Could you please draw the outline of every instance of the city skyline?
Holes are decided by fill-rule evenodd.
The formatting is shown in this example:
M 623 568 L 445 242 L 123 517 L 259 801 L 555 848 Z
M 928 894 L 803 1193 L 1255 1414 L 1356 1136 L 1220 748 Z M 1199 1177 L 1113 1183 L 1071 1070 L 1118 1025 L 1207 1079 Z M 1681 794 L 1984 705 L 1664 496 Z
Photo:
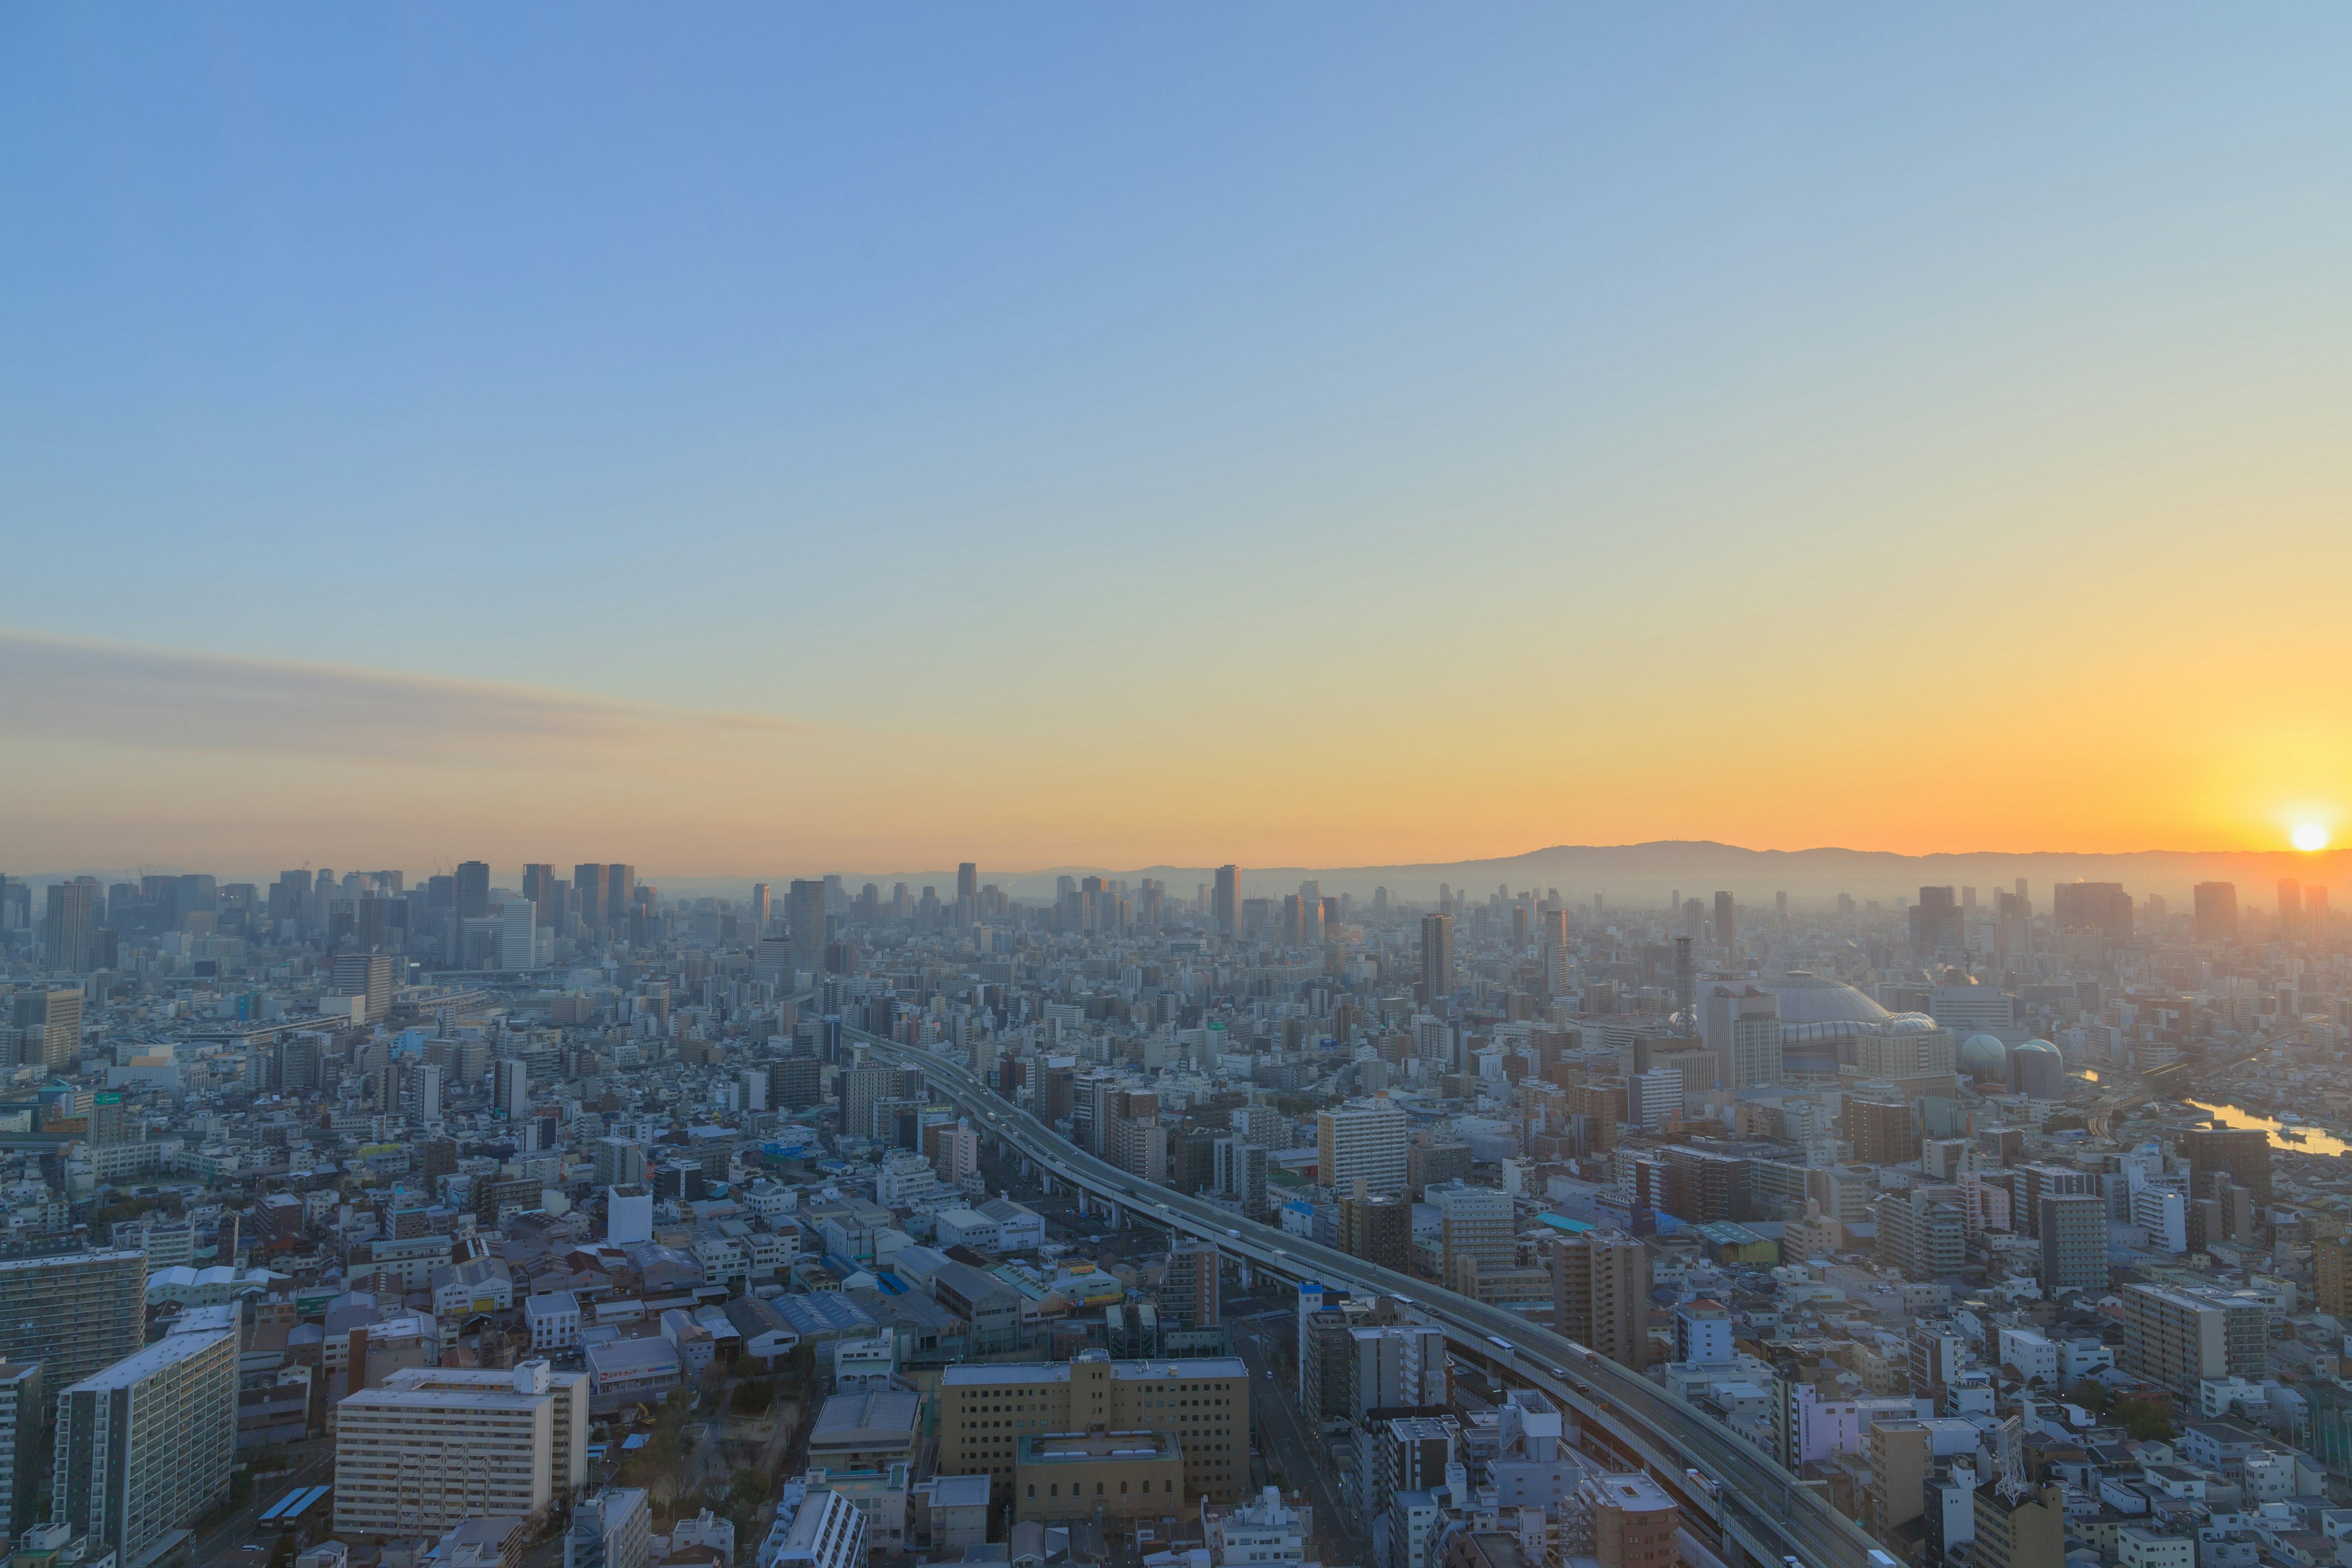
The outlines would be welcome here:
M 1421 861 L 1651 838 L 1895 849 L 2263 848 L 2346 811 L 2352 738 L 2330 697 L 2352 654 L 2334 606 L 2348 574 L 2342 286 L 2352 250 L 2339 11 L 2104 14 L 2011 13 L 1711 18 L 1528 13 L 1492 34 L 1443 17 L 1286 12 L 1205 31 L 1175 16 L 887 20 L 735 12 L 669 26 L 605 10 L 551 30 L 515 16 L 14 13 L 0 61 L 0 194 L 37 242 L 0 246 L 0 512 L 18 593 L 0 618 L 1 863 L 272 862 L 289 851 L 417 859 L 462 826 L 492 851 L 541 832 L 713 871 L 766 858 L 835 864 Z

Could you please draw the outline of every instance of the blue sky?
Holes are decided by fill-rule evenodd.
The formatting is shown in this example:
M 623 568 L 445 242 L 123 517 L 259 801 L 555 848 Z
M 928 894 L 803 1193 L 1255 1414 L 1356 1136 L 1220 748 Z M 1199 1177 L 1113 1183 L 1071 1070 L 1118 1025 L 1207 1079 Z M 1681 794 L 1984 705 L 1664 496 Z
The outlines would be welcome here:
M 1648 735 L 1657 713 L 1790 710 L 1821 725 L 1932 693 L 2013 714 L 2015 682 L 2179 611 L 2325 611 L 2343 584 L 2352 129 L 2343 76 L 2352 16 L 2335 8 L 324 8 L 8 7 L 0 29 L 0 533 L 15 582 L 0 626 L 19 634 L 578 692 L 597 700 L 859 727 L 953 745 L 1018 733 L 1218 734 L 1240 751 L 1349 752 L 1412 713 L 1444 713 L 1473 746 L 1528 725 Z M 1584 754 L 1510 740 L 1508 761 L 1602 784 L 1591 809 L 1630 837 L 1653 784 Z M 1107 858 L 1039 839 L 1041 858 Z

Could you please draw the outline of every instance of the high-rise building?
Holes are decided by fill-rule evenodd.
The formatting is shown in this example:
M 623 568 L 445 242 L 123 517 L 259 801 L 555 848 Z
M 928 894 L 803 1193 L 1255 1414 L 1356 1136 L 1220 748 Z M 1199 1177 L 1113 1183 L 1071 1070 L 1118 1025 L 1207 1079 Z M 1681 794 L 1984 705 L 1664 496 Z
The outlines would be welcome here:
M 97 966 L 97 884 L 92 878 L 50 884 L 46 896 L 46 913 L 42 932 L 43 963 L 47 969 L 71 973 L 86 973 Z
M 1914 1279 L 1932 1280 L 1959 1274 L 1967 1265 L 1966 1214 L 1958 1187 L 1923 1187 L 1882 1195 L 1870 1210 L 1877 1227 L 1876 1252 L 1879 1261 Z
M 768 1064 L 769 1080 L 768 1100 L 771 1108 L 782 1110 L 808 1109 L 822 1101 L 822 1065 L 815 1057 L 795 1055 L 772 1061 Z
M 1409 1121 L 1402 1108 L 1382 1096 L 1325 1109 L 1318 1112 L 1318 1181 L 1339 1194 L 1355 1194 L 1360 1180 L 1366 1195 L 1385 1196 L 1402 1190 L 1406 1183 L 1406 1146 Z
M 1161 1322 L 1198 1328 L 1214 1328 L 1222 1323 L 1219 1263 L 1217 1249 L 1212 1242 L 1198 1239 L 1179 1241 L 1171 1247 L 1159 1300 Z
M 792 967 L 821 982 L 824 974 L 826 938 L 824 882 L 821 879 L 799 879 L 789 885 L 786 909 Z
M 1910 943 L 1915 955 L 1925 958 L 1942 949 L 1957 949 L 1964 945 L 1964 915 L 1952 886 L 1922 887 L 1918 890 L 1918 900 L 1908 911 Z
M 957 875 L 956 895 L 959 900 L 970 898 L 976 899 L 979 892 L 976 862 L 963 862 L 959 865 Z
M 2040 1219 L 2042 1288 L 2053 1296 L 2068 1289 L 2105 1289 L 2109 1274 L 2105 1230 L 2107 1213 L 2105 1197 L 2094 1194 L 2053 1194 L 2041 1198 Z
M 561 1492 L 576 1491 L 586 1481 L 590 1384 L 586 1373 L 555 1373 L 545 1361 L 532 1361 L 504 1372 L 414 1367 L 394 1371 L 383 1383 L 351 1394 L 337 1406 L 334 1529 L 379 1535 L 437 1534 L 463 1519 L 499 1516 L 540 1519 Z
M 71 1073 L 79 1069 L 82 1050 L 83 993 L 78 989 L 20 991 L 13 999 L 12 1024 L 20 1032 L 16 1062 L 8 1065 L 37 1066 L 50 1073 Z
M 1213 1140 L 1215 1190 L 1239 1199 L 1243 1214 L 1255 1217 L 1265 1210 L 1267 1188 L 1267 1150 L 1238 1134 Z
M 1591 1231 L 1552 1242 L 1550 1260 L 1554 1289 L 1554 1325 L 1557 1331 L 1611 1360 L 1639 1372 L 1646 1364 L 1649 1272 L 1646 1252 L 1639 1240 L 1620 1231 Z
M 2352 1238 L 2340 1236 L 2316 1237 L 2314 1246 L 2314 1298 L 2318 1310 L 2342 1321 L 2351 1315 L 2352 1299 L 2347 1299 L 2347 1257 L 2352 1255 Z
M 875 1137 L 874 1109 L 878 1101 L 891 1095 L 898 1084 L 895 1069 L 880 1064 L 862 1062 L 842 1069 L 836 1080 L 842 1110 L 840 1128 L 845 1135 L 869 1138 Z
M 1400 1273 L 1409 1272 L 1412 1261 L 1412 1205 L 1402 1194 L 1360 1198 L 1343 1193 L 1337 1201 L 1339 1250 L 1378 1267 Z
M 2051 922 L 2060 931 L 2098 930 L 2105 946 L 2120 947 L 2131 938 L 2134 927 L 2134 901 L 2120 883 L 2078 882 L 2054 884 Z M 2020 905 L 2023 905 L 2023 894 L 2013 895 Z
M 1754 986 L 1719 984 L 1706 985 L 1698 1000 L 1700 1035 L 1716 1059 L 1717 1076 L 1725 1086 L 1736 1090 L 1780 1084 L 1784 1075 L 1783 1036 L 1777 997 Z
M 1448 913 L 1423 914 L 1421 922 L 1421 976 L 1423 1003 L 1433 1005 L 1453 994 L 1454 970 L 1453 921 Z
M 39 1517 L 41 1500 L 49 1493 L 51 1478 L 44 1462 L 47 1450 L 42 1371 L 37 1363 L 0 1362 L 0 1531 L 15 1542 Z
M 398 962 L 391 953 L 362 952 L 340 954 L 334 957 L 330 973 L 330 994 L 338 996 L 363 997 L 366 1023 L 380 1023 L 389 1013 Z
M 1215 870 L 1212 909 L 1212 917 L 1218 931 L 1229 938 L 1240 936 L 1241 931 L 1242 878 L 1237 865 L 1227 864 Z
M 2171 1288 L 2133 1283 L 2123 1289 L 2124 1322 L 2122 1370 L 2168 1386 L 2185 1396 L 2194 1396 L 2200 1382 L 2239 1376 L 2259 1381 L 2267 1374 L 2267 1306 L 2260 1296 L 2204 1288 Z
M 605 869 L 602 864 L 583 863 L 575 866 L 572 879 L 574 910 L 582 926 L 593 936 L 604 931 L 608 923 L 607 907 L 604 896 Z
M 488 863 L 480 861 L 467 861 L 458 864 L 456 873 L 457 916 L 460 921 L 485 917 L 488 911 L 489 869 Z
M 55 1399 L 61 1389 L 132 1354 L 142 1342 L 147 1258 L 143 1250 L 125 1249 L 0 1260 L 0 1355 L 9 1363 L 39 1362 L 48 1398 Z
M 1496 1188 L 1455 1184 L 1427 1189 L 1423 1200 L 1438 1208 L 1441 1223 L 1442 1282 L 1449 1289 L 1476 1297 L 1479 1279 L 1514 1267 L 1517 1259 L 1514 1200 Z
M 761 882 L 753 884 L 747 910 L 751 929 L 746 934 L 747 940 L 755 941 L 765 932 L 772 915 L 772 899 L 770 884 Z
M 2232 882 L 2204 882 L 2194 887 L 2193 930 L 2195 940 L 2200 942 L 2226 943 L 2237 941 L 2239 927 L 2236 889 Z
M 237 1432 L 238 1309 L 235 1305 L 185 1309 L 164 1338 L 64 1388 L 59 1397 L 55 1433 L 53 1519 L 111 1548 L 117 1562 L 135 1563 L 173 1531 L 192 1525 L 227 1498 Z
M 1999 1481 L 1989 1481 L 1976 1489 L 1973 1499 L 1971 1562 L 1978 1568 L 2060 1568 L 2065 1559 L 2064 1488 L 2055 1484 L 2024 1488 L 2013 1497 L 2003 1494 Z
M 503 1112 L 511 1120 L 520 1119 L 526 1113 L 530 1103 L 528 1064 L 520 1058 L 506 1058 L 498 1059 L 493 1068 L 493 1110 Z
M 527 970 L 536 966 L 539 922 L 536 906 L 528 898 L 510 898 L 498 907 L 499 967 L 503 970 Z
M 1735 900 L 1729 891 L 1716 891 L 1713 900 L 1713 944 L 1727 952 L 1735 948 L 1737 938 L 1737 920 Z
M 2250 1190 L 2255 1205 L 2266 1207 L 2272 1201 L 2274 1156 L 2265 1130 L 2211 1127 L 2189 1129 L 2181 1140 L 2190 1165 L 2189 1195 L 2193 1200 L 2210 1196 L 2214 1175 L 2225 1173 L 2233 1184 Z
M 563 1568 L 646 1568 L 652 1558 L 652 1535 L 649 1494 L 645 1489 L 609 1487 L 575 1506 L 564 1541 Z
M 1918 1156 L 1918 1142 L 1911 1107 L 1906 1103 L 1865 1100 L 1848 1096 L 1841 1108 L 1843 1136 L 1852 1146 L 1856 1163 L 1875 1165 L 1906 1163 Z

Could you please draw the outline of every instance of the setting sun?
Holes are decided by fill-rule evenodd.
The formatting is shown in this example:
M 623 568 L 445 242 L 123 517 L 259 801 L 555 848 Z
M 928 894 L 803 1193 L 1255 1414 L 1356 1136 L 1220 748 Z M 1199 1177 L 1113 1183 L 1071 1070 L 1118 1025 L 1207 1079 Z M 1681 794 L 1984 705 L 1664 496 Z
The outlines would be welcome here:
M 2306 852 L 2315 852 L 2326 847 L 2330 836 L 2326 827 L 2315 823 L 2305 823 L 2294 828 L 2290 839 L 2296 849 Z

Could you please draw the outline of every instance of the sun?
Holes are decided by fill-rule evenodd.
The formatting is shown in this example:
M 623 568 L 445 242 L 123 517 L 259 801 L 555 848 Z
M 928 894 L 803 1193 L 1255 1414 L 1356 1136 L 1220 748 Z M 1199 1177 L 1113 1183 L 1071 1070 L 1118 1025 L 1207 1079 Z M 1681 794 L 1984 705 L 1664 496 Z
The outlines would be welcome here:
M 2305 823 L 2295 826 L 2291 833 L 2291 843 L 2298 851 L 2314 852 L 2326 848 L 2331 836 L 2325 826 L 2315 823 Z

